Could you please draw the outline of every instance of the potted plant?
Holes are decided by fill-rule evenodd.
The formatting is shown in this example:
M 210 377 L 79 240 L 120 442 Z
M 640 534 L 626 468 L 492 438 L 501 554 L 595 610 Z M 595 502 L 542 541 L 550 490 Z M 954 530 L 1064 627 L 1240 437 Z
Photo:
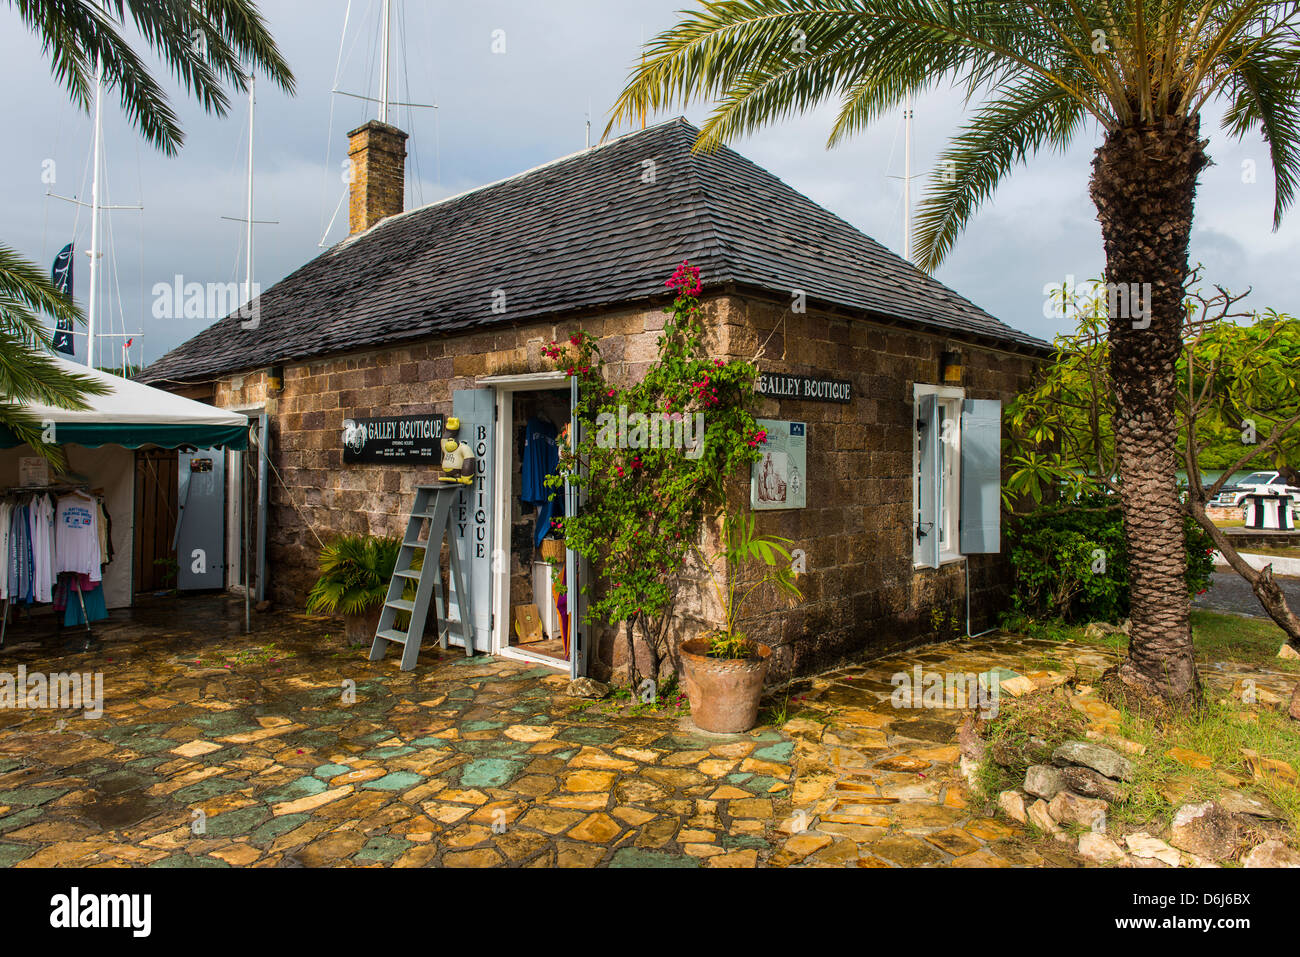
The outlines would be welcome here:
M 349 645 L 363 644 L 373 639 L 400 548 L 400 539 L 362 535 L 342 535 L 323 546 L 319 558 L 320 576 L 309 593 L 306 610 L 313 613 L 343 614 L 346 640 Z
M 803 597 L 794 580 L 791 553 L 784 547 L 791 540 L 757 535 L 753 516 L 724 516 L 720 550 L 710 558 L 697 544 L 694 549 L 707 570 L 722 607 L 722 625 L 680 645 L 684 687 L 691 705 L 692 721 L 702 730 L 720 733 L 739 733 L 750 729 L 756 722 L 759 703 L 771 653 L 769 646 L 750 639 L 737 628 L 743 606 L 750 597 L 768 585 L 796 599 Z M 750 563 L 760 563 L 765 572 L 755 581 L 741 582 L 741 573 Z M 723 567 L 720 578 L 715 569 L 720 561 Z

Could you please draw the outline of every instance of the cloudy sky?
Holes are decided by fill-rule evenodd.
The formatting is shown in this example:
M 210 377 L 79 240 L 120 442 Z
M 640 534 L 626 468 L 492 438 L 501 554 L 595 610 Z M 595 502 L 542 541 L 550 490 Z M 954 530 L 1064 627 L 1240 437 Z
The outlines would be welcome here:
M 408 208 L 499 179 L 583 148 L 588 114 L 597 139 L 643 41 L 670 26 L 686 0 L 482 0 L 470 4 L 428 0 L 395 0 L 397 99 L 438 105 L 437 110 L 399 108 L 391 119 L 411 133 Z M 221 218 L 243 216 L 248 117 L 246 100 L 238 99 L 225 119 L 207 115 L 175 90 L 188 139 L 179 156 L 166 159 L 126 126 L 115 97 L 105 101 L 106 203 L 144 206 L 107 214 L 106 330 L 138 335 L 131 360 L 148 362 L 198 332 L 211 318 L 155 318 L 153 287 L 160 282 L 226 282 L 243 279 L 243 225 Z M 256 119 L 256 219 L 278 221 L 256 227 L 255 281 L 265 288 L 346 235 L 346 209 L 340 209 L 348 130 L 374 115 L 374 105 L 330 91 L 376 95 L 379 0 L 262 0 L 270 26 L 297 77 L 298 93 L 292 99 L 260 83 Z M 1094 129 L 1065 155 L 1043 154 L 1012 176 L 982 209 L 937 277 L 1013 326 L 1049 339 L 1064 323 L 1044 316 L 1044 284 L 1098 276 L 1102 265 L 1100 233 L 1087 192 L 1090 157 L 1099 139 Z M 45 264 L 75 235 L 80 251 L 89 245 L 89 212 L 45 194 L 89 197 L 90 119 L 69 105 L 38 47 L 7 6 L 0 8 L 0 82 L 9 93 L 5 105 L 9 147 L 0 154 L 5 216 L 2 240 Z M 1273 233 L 1271 175 L 1261 140 L 1231 141 L 1211 133 L 1212 166 L 1202 176 L 1191 252 L 1211 280 L 1239 291 L 1253 286 L 1252 305 L 1300 314 L 1300 211 Z M 824 149 L 833 109 L 829 106 L 733 144 L 737 150 L 897 252 L 902 248 L 903 125 L 894 115 L 844 147 Z M 915 103 L 914 174 L 927 172 L 964 115 L 962 100 L 954 92 L 939 91 Z M 87 294 L 87 260 L 78 253 L 76 291 L 83 305 Z M 683 112 L 698 125 L 708 110 L 697 105 Z M 1259 169 L 1255 183 L 1242 173 L 1248 160 Z M 121 343 L 102 347 L 104 365 Z

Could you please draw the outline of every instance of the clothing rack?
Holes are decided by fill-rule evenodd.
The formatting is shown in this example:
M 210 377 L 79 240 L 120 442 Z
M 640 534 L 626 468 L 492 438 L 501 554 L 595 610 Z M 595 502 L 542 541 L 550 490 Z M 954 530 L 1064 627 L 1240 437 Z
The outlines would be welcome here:
M 5 489 L 0 493 L 0 497 L 5 498 L 44 494 L 58 495 L 79 492 L 92 497 L 97 497 L 90 491 L 88 483 L 58 483 L 38 486 L 18 486 Z M 80 589 L 71 589 L 76 592 L 86 633 L 81 651 L 89 651 L 94 640 L 90 621 L 85 604 L 84 596 Z M 5 649 L 5 638 L 12 599 L 6 594 L 0 620 L 0 650 Z M 0 556 L 5 563 L 5 573 L 7 575 L 8 555 Z

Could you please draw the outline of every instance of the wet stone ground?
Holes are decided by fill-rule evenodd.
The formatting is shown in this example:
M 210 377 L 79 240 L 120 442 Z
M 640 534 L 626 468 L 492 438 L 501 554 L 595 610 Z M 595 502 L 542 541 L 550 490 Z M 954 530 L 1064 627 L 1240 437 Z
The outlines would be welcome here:
M 93 721 L 71 711 L 0 710 L 0 865 L 147 866 L 754 866 L 774 851 L 769 833 L 790 797 L 792 741 L 773 727 L 727 738 L 703 736 L 679 719 L 585 717 L 563 693 L 568 679 L 546 668 L 425 648 L 416 671 L 401 674 L 395 660 L 367 663 L 365 649 L 342 649 L 333 623 L 287 614 L 257 617 L 255 635 L 241 636 L 242 606 L 224 599 L 170 599 L 139 608 L 131 620 L 99 626 L 100 650 L 73 655 L 36 625 L 12 628 L 0 670 L 103 672 L 105 715 Z
M 1109 662 L 1098 649 L 1022 639 L 970 639 L 849 667 L 804 682 L 767 703 L 797 716 L 743 735 L 715 736 L 697 733 L 685 718 L 605 716 L 564 695 L 567 677 L 511 661 L 423 649 L 418 669 L 401 674 L 394 658 L 370 664 L 365 649 L 342 649 L 336 624 L 287 612 L 256 617 L 254 635 L 241 635 L 242 606 L 223 597 L 149 601 L 126 619 L 100 624 L 100 649 L 72 655 L 40 625 L 19 625 L 0 654 L 0 672 L 102 672 L 105 715 L 92 721 L 70 711 L 0 709 L 0 866 L 531 866 L 753 867 L 758 866 L 1032 866 L 1076 864 L 1068 851 L 1032 843 L 1023 831 L 971 807 L 958 769 L 957 710 L 893 708 L 891 674 L 914 669 L 973 672 L 1020 661 L 1048 660 L 1067 671 L 1098 672 Z M 1111 719 L 1104 704 L 1084 702 L 1100 728 Z

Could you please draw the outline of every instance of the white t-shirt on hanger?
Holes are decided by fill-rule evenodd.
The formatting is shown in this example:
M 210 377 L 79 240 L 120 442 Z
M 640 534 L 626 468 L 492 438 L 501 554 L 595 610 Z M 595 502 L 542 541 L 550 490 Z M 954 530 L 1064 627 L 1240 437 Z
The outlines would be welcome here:
M 33 594 L 37 603 L 50 603 L 53 599 L 53 588 L 55 580 L 54 531 L 55 510 L 48 495 L 40 494 L 32 502 L 30 508 L 31 534 L 31 544 L 33 559 Z
M 56 567 L 59 572 L 72 572 L 88 575 L 94 583 L 102 580 L 98 534 L 97 504 L 95 499 L 87 494 L 73 492 L 59 498 L 55 522 L 55 543 Z

